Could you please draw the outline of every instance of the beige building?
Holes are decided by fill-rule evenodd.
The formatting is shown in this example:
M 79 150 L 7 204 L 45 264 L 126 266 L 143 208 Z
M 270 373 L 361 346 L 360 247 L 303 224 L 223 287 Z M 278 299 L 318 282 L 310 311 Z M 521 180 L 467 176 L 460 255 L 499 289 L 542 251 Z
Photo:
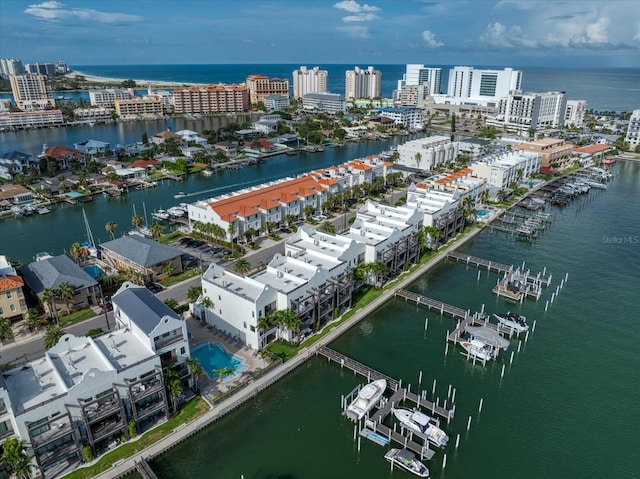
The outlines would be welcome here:
M 175 113 L 199 113 L 203 114 L 227 112 L 243 112 L 247 110 L 249 106 L 249 98 L 248 89 L 245 85 L 227 84 L 218 84 L 216 85 L 209 85 L 202 87 L 195 87 L 183 88 L 174 90 Z
M 128 100 L 115 100 L 115 111 L 118 116 L 123 119 L 146 118 L 155 118 L 163 115 L 164 111 L 164 103 L 161 99 L 151 98 L 136 98 Z
M 289 83 L 288 79 L 272 78 L 262 75 L 249 75 L 246 80 L 246 84 L 249 91 L 251 104 L 263 102 L 265 97 L 271 95 L 281 95 L 289 98 Z
M 45 76 L 32 74 L 25 74 L 21 75 L 10 75 L 10 81 L 13 95 L 19 109 L 27 111 L 42 110 L 49 108 L 55 108 L 55 101 L 51 96 L 51 92 Z
M 0 255 L 0 318 L 5 318 L 13 321 L 21 319 L 27 311 L 27 307 L 24 296 L 23 290 L 24 282 L 22 278 L 18 276 L 16 270 L 10 265 L 5 256 Z
M 554 172 L 562 171 L 571 164 L 570 157 L 572 153 L 573 145 L 566 143 L 563 139 L 543 138 L 538 140 L 519 144 L 512 147 L 513 150 L 527 151 L 537 153 L 541 155 L 541 161 L 540 172 L 544 174 L 550 174 Z

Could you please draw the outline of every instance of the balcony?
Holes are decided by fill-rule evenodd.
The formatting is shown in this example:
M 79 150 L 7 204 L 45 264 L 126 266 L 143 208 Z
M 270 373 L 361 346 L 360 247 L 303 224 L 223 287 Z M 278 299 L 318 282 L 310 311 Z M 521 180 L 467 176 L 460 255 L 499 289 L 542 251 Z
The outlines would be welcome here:
M 160 410 L 166 406 L 164 401 L 159 398 L 158 402 L 152 403 L 140 408 L 136 408 L 136 413 L 138 420 L 142 419 Z
M 44 452 L 41 454 L 37 454 L 39 460 L 43 468 L 45 468 L 50 465 L 60 460 L 60 458 L 66 457 L 75 452 L 79 452 L 79 448 L 72 439 L 71 441 L 65 443 L 58 447 L 53 450 Z
M 86 407 L 85 410 L 87 421 L 90 424 L 109 416 L 120 411 L 121 411 L 120 401 L 116 399 L 112 401 L 108 401 L 102 405 L 98 405 L 94 404 Z
M 142 384 L 138 384 L 131 387 L 132 397 L 134 401 L 139 400 L 149 395 L 162 389 L 162 385 L 159 380 L 155 380 L 147 383 Z
M 182 335 L 178 335 L 167 339 L 161 340 L 155 342 L 155 347 L 156 351 L 157 351 L 166 347 L 172 344 L 174 344 L 180 342 L 184 340 L 184 338 Z
M 8 437 L 12 435 L 13 435 L 14 431 L 9 427 L 8 429 L 2 432 L 0 432 L 0 440 Z
M 73 434 L 73 430 L 68 423 L 62 423 L 58 424 L 52 424 L 51 429 L 37 436 L 32 437 L 32 442 L 34 449 L 45 445 L 67 435 Z
M 125 425 L 120 421 L 110 421 L 108 422 L 102 423 L 96 428 L 91 428 L 91 434 L 93 438 L 93 442 L 95 443 L 108 436 L 112 435 L 116 433 L 120 433 L 124 432 Z

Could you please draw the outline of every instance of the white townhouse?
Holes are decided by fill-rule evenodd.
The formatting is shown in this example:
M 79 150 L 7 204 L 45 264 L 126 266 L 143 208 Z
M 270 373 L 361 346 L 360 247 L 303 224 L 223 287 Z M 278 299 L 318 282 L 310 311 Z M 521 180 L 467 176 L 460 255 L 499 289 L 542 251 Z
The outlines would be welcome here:
M 423 183 L 424 184 L 411 184 L 407 191 L 407 199 L 406 206 L 418 209 L 423 216 L 423 223 L 426 228 L 428 226 L 435 227 L 441 232 L 441 236 L 437 240 L 438 243 L 445 243 L 451 238 L 461 232 L 464 226 L 464 221 L 460 193 L 456 191 L 446 191 L 434 188 Z
M 397 125 L 399 125 L 405 129 L 414 130 L 422 130 L 424 121 L 424 116 L 423 109 L 410 106 L 401 106 L 399 107 L 385 107 L 378 110 L 378 114 L 383 117 L 390 118 Z
M 453 163 L 457 157 L 459 146 L 458 142 L 452 142 L 448 136 L 435 135 L 406 142 L 398 146 L 397 150 L 399 157 L 396 163 L 405 166 L 427 171 L 432 170 L 438 166 Z
M 504 154 L 486 156 L 477 161 L 473 162 L 470 166 L 475 176 L 485 179 L 489 186 L 501 189 L 505 189 L 513 182 L 518 182 L 532 174 L 540 171 L 541 163 L 541 154 L 525 151 L 512 151 Z
M 2 438 L 17 437 L 27 442 L 36 467 L 44 478 L 57 477 L 75 467 L 83 461 L 83 446 L 88 445 L 94 455 L 99 455 L 113 448 L 122 437 L 128 437 L 130 420 L 134 422 L 139 434 L 169 417 L 169 402 L 163 382 L 162 368 L 175 361 L 182 362 L 189 354 L 186 324 L 145 288 L 126 282 L 113 297 L 116 328 L 107 334 L 94 338 L 66 334 L 40 358 L 15 366 L 0 373 L 0 428 Z M 188 369 L 183 365 L 178 370 L 185 385 L 189 379 Z

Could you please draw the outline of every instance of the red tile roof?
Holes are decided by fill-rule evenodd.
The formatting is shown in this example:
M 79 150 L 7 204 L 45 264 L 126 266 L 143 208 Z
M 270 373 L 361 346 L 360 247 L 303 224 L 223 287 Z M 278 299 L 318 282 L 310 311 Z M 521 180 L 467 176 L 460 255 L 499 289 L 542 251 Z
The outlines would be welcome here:
M 572 151 L 578 153 L 593 154 L 603 152 L 611 149 L 611 146 L 606 144 L 591 144 L 593 145 L 588 145 L 584 147 L 574 147 Z
M 12 275 L 8 275 L 0 278 L 0 291 L 5 291 L 15 289 L 24 286 L 24 282 L 22 278 L 18 276 Z
M 146 160 L 140 159 L 133 162 L 132 161 L 132 166 L 135 167 L 146 168 L 150 166 L 154 166 L 160 164 L 159 160 L 151 159 Z
M 58 161 L 62 161 L 69 158 L 77 158 L 79 159 L 84 158 L 84 154 L 79 151 L 72 148 L 66 146 L 60 145 L 58 146 L 49 147 L 45 151 L 44 156 L 50 157 L 55 159 Z

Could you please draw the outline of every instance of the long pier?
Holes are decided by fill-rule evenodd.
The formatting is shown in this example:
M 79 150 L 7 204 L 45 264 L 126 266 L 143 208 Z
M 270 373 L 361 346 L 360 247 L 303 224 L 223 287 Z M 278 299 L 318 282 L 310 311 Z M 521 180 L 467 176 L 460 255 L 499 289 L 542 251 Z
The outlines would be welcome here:
M 458 252 L 459 251 L 451 251 L 447 254 L 447 258 L 451 258 L 463 262 L 468 265 L 474 266 L 478 268 L 483 268 L 489 271 L 508 274 L 518 270 L 512 265 L 508 265 L 477 257 Z M 547 286 L 551 283 L 552 278 L 551 274 L 546 278 L 546 267 L 543 272 L 536 275 L 532 276 L 530 272 L 525 273 L 528 278 L 534 279 L 539 284 Z
M 426 306 L 429 310 L 433 309 L 438 311 L 442 314 L 446 313 L 450 315 L 455 319 L 464 320 L 471 315 L 470 311 L 459 308 L 434 299 L 426 297 L 404 289 L 399 289 L 395 292 L 395 296 L 403 298 L 407 301 L 415 302 L 418 305 Z

